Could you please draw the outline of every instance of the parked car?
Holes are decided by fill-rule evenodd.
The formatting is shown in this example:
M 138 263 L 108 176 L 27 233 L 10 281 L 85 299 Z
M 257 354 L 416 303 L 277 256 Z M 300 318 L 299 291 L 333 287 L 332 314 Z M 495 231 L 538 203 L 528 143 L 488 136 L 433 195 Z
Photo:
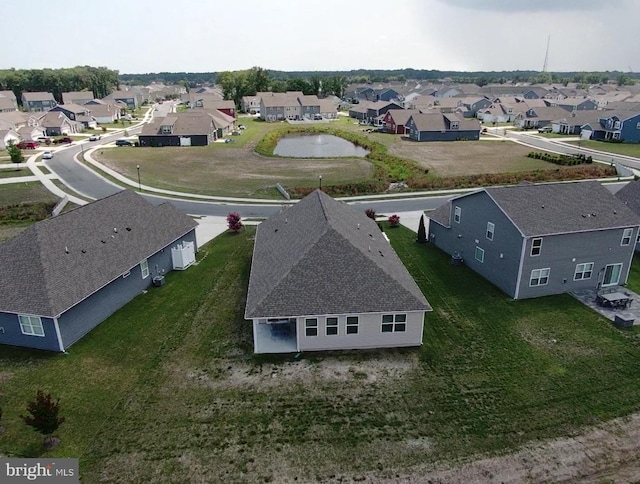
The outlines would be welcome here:
M 50 151 L 45 151 L 42 156 L 42 159 L 52 159 L 53 157 L 53 153 Z
M 73 139 L 67 136 L 59 138 L 55 140 L 54 139 L 54 144 L 66 144 L 73 143 Z
M 238 124 L 238 129 L 242 130 L 246 129 L 246 126 L 244 124 L 240 124 L 239 126 Z
M 43 144 L 47 144 L 47 145 L 51 144 L 52 140 L 50 137 L 42 136 L 44 137 L 39 137 L 35 140 L 38 142 Z
M 231 143 L 235 142 L 235 140 L 231 138 L 226 138 L 225 141 L 225 143 Z
M 39 147 L 39 143 L 34 141 L 22 141 L 16 145 L 19 149 L 34 149 Z
M 551 133 L 552 131 L 552 127 L 550 126 L 546 126 L 538 128 L 538 132 L 541 133 Z
M 133 143 L 130 141 L 126 139 L 119 139 L 115 141 L 115 145 L 118 146 L 133 146 Z
M 94 134 L 89 137 L 89 141 L 96 141 L 101 139 L 101 135 L 97 134 Z

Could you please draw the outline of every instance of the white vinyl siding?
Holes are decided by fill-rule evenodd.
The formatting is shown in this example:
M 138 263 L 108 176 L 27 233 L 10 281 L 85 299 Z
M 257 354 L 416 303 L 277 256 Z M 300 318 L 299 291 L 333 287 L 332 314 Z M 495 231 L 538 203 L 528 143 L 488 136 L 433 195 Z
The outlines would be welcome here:
M 633 233 L 633 229 L 629 228 L 628 229 L 624 229 L 622 238 L 621 242 L 621 246 L 626 246 L 630 245 L 632 238 Z
M 140 265 L 142 277 L 144 279 L 148 277 L 149 276 L 149 272 L 148 261 L 146 258 L 145 260 L 141 261 Z
M 542 269 L 538 269 L 532 270 L 530 280 L 530 287 L 540 286 L 547 285 L 550 273 L 550 268 L 544 268 Z
M 594 263 L 584 263 L 580 264 L 577 264 L 574 276 L 574 281 L 579 280 L 590 279 L 592 274 Z
M 21 332 L 26 335 L 43 337 L 45 336 L 41 318 L 36 316 L 20 315 L 18 316 L 20 324 Z

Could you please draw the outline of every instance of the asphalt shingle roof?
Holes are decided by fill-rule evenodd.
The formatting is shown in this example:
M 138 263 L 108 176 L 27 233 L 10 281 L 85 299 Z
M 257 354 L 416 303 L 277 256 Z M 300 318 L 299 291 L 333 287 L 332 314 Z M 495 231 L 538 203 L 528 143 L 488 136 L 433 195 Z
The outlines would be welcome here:
M 168 203 L 154 206 L 132 191 L 126 190 L 49 219 L 38 222 L 16 236 L 0 244 L 0 311 L 56 317 L 102 287 L 137 265 L 143 260 L 195 228 L 197 224 L 189 217 Z
M 345 314 L 390 311 L 431 310 L 428 302 L 373 220 L 343 203 L 335 200 L 317 189 L 298 203 L 263 222 L 257 230 L 245 315 L 246 319 L 321 314 Z
M 485 190 L 494 201 L 498 204 L 525 236 L 538 236 L 574 232 L 599 230 L 640 225 L 640 217 L 636 214 L 597 181 L 542 184 L 527 184 L 504 187 L 486 188 Z
M 630 209 L 635 213 L 640 216 L 640 181 L 634 181 L 626 184 L 623 188 L 616 192 L 615 196 Z

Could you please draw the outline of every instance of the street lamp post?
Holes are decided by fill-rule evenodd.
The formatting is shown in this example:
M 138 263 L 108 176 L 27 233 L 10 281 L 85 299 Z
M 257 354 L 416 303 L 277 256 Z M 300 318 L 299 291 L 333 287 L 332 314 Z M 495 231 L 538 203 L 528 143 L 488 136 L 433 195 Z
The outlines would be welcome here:
M 140 170 L 140 165 L 138 164 L 136 165 L 137 171 L 138 183 L 139 187 L 139 191 L 141 191 L 141 187 Z
M 319 175 L 319 189 L 322 190 L 322 175 Z

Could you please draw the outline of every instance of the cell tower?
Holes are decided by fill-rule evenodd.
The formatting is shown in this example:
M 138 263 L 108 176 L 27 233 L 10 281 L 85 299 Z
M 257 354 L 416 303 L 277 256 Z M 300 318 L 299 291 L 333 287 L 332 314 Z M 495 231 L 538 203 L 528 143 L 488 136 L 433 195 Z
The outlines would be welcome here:
M 549 50 L 550 42 L 550 36 L 549 34 L 548 38 L 545 56 L 542 72 L 546 72 L 547 71 L 548 63 Z

